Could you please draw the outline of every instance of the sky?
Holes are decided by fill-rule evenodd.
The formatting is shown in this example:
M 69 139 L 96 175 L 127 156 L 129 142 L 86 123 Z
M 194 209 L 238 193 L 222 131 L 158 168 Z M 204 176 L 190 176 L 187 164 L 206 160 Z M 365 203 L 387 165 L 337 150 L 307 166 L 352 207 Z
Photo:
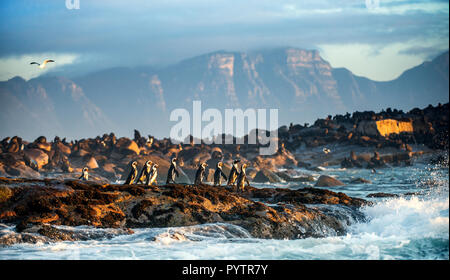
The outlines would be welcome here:
M 293 47 L 319 50 L 321 55 L 334 67 L 345 67 L 357 75 L 380 81 L 395 79 L 404 71 L 436 56 L 447 50 L 449 43 L 449 1 L 431 0 L 427 1 L 413 0 L 309 0 L 302 1 L 282 0 L 183 0 L 147 1 L 80 0 L 77 8 L 77 0 L 1 0 L 0 5 L 0 82 L 18 76 L 29 79 L 48 72 L 53 72 L 63 75 L 79 75 L 109 67 L 126 66 L 130 67 L 146 65 L 163 66 L 191 57 L 219 50 L 242 51 L 283 47 Z M 49 57 L 57 62 L 49 65 L 44 71 L 29 63 L 33 61 L 40 62 Z

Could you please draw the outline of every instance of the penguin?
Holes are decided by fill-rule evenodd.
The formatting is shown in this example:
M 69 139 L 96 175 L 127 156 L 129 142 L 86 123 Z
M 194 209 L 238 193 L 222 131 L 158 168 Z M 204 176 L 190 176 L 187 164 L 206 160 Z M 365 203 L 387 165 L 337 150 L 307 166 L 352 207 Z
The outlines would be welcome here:
M 179 173 L 176 167 L 176 163 L 177 159 L 176 157 L 172 159 L 171 162 L 170 168 L 169 168 L 167 177 L 166 184 L 173 183 L 175 183 L 175 176 L 179 177 Z
M 206 163 L 201 163 L 203 164 L 200 164 L 198 169 L 196 173 L 194 184 L 197 185 L 201 184 L 203 183 L 203 179 L 206 179 L 206 172 L 205 172 L 207 165 Z
M 223 162 L 218 162 L 216 166 L 216 169 L 214 175 L 214 185 L 216 186 L 220 186 L 222 181 L 222 177 L 225 179 L 223 180 L 227 180 L 227 178 L 222 169 Z
M 241 162 L 239 161 L 241 160 L 234 160 L 231 171 L 230 172 L 228 179 L 228 181 L 227 185 L 229 186 L 234 185 L 238 176 L 238 170 L 237 163 Z
M 147 175 L 146 185 L 152 186 L 153 184 L 158 182 L 156 180 L 157 178 L 157 172 L 158 164 L 154 163 L 156 164 L 153 164 L 150 172 L 148 176 Z
M 127 178 L 124 184 L 127 185 L 133 184 L 136 178 L 138 173 L 137 166 L 138 163 L 135 161 L 133 161 L 131 165 L 131 169 L 130 173 Z
M 84 181 L 88 181 L 89 176 L 88 171 L 88 167 L 84 167 L 82 170 L 82 175 L 78 178 Z
M 247 165 L 245 164 L 243 164 L 241 168 L 241 171 L 238 177 L 237 182 L 237 190 L 243 192 L 245 187 L 245 183 L 247 183 L 247 186 L 250 186 L 249 182 L 246 176 L 246 172 L 245 172 Z
M 152 161 L 148 160 L 144 165 L 138 177 L 137 176 L 136 184 L 143 183 L 145 182 L 149 175 L 152 169 Z

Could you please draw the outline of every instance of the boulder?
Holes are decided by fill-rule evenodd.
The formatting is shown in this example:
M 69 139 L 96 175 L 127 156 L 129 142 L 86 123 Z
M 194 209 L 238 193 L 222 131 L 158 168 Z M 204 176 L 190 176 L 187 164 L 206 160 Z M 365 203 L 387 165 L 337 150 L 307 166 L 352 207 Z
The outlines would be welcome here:
M 103 171 L 107 173 L 115 174 L 117 172 L 115 171 L 116 165 L 112 163 L 105 163 L 102 167 Z
M 49 143 L 38 143 L 34 146 L 37 146 L 35 147 L 44 151 L 50 152 L 52 149 L 52 145 Z
M 361 178 L 355 178 L 351 180 L 350 183 L 355 184 L 371 184 L 372 182 L 368 180 Z
M 95 158 L 96 157 L 91 157 L 86 161 L 85 166 L 86 166 L 90 169 L 95 169 L 99 167 L 99 166 Z
M 118 147 L 120 153 L 125 154 L 132 154 L 139 155 L 140 153 L 140 149 L 136 142 L 127 138 L 120 138 L 115 146 Z
M 56 143 L 56 145 L 57 149 L 61 151 L 62 153 L 66 155 L 70 155 L 71 153 L 71 148 L 60 142 Z
M 89 154 L 89 152 L 85 150 L 80 148 L 81 149 L 76 150 L 73 154 L 74 156 L 79 157 L 83 157 Z
M 315 185 L 315 186 L 322 187 L 343 186 L 344 185 L 345 185 L 344 183 L 332 177 L 325 175 L 321 175 L 317 181 Z
M 5 170 L 9 175 L 17 177 L 26 178 L 40 178 L 40 173 L 36 171 L 28 166 L 23 162 L 17 162 L 16 164 L 9 166 L 5 166 Z
M 39 149 L 28 149 L 24 151 L 24 159 L 26 164 L 36 170 L 40 169 L 49 162 L 49 158 L 47 154 L 43 151 Z
M 260 170 L 255 176 L 252 181 L 258 183 L 268 183 L 266 182 L 274 183 L 278 183 L 283 181 L 277 174 L 269 170 L 262 169 L 264 170 Z

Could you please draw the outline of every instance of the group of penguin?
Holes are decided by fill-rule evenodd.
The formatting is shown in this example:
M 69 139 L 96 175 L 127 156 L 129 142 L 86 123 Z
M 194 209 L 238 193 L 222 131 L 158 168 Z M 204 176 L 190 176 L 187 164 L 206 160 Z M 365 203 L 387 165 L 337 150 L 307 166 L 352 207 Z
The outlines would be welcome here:
M 214 175 L 214 186 L 220 186 L 222 183 L 222 178 L 226 181 L 228 186 L 236 186 L 238 191 L 244 191 L 245 187 L 245 184 L 250 185 L 246 175 L 247 164 L 242 164 L 240 173 L 238 170 L 238 164 L 241 160 L 234 160 L 232 166 L 229 176 L 226 176 L 222 169 L 223 163 L 218 161 Z M 158 164 L 152 162 L 149 159 L 144 165 L 141 171 L 138 172 L 137 164 L 138 165 L 137 161 L 133 161 L 131 165 L 131 170 L 124 184 L 128 185 L 133 184 L 143 184 L 151 186 L 156 183 L 158 173 L 157 172 Z M 177 160 L 175 156 L 171 161 L 167 176 L 166 184 L 175 183 L 175 178 L 179 176 L 176 164 Z M 206 167 L 208 166 L 205 162 L 199 165 L 196 173 L 194 183 L 196 185 L 202 184 L 204 179 L 206 181 Z M 82 171 L 82 174 L 79 179 L 87 181 L 89 179 L 88 168 L 84 167 Z

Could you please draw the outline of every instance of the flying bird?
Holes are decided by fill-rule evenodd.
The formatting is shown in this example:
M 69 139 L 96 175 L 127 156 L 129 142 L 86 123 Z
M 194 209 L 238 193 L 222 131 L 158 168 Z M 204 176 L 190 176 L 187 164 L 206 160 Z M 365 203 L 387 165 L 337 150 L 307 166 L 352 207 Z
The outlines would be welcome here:
M 324 153 L 327 154 L 331 152 L 331 150 L 327 148 L 324 147 L 323 150 Z
M 51 62 L 55 62 L 54 60 L 49 59 L 45 60 L 42 64 L 35 62 L 31 62 L 30 65 L 36 64 L 41 69 L 45 68 L 47 63 Z

